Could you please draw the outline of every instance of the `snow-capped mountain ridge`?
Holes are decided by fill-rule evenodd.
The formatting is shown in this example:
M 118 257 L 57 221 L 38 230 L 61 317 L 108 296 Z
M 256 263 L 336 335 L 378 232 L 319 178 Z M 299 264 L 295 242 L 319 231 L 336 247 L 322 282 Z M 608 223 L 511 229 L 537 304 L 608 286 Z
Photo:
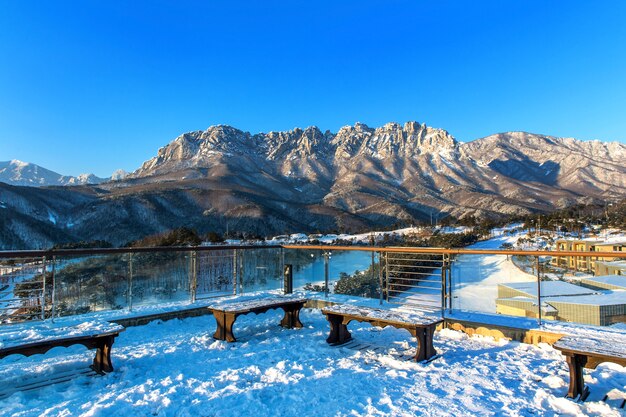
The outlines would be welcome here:
M 131 174 L 95 187 L 60 187 L 56 189 L 0 186 L 0 200 L 8 234 L 12 236 L 5 247 L 31 247 L 35 235 L 42 245 L 62 239 L 107 240 L 115 244 L 178 227 L 192 227 L 200 232 L 234 230 L 262 235 L 281 234 L 292 231 L 323 232 L 331 231 L 350 232 L 426 222 L 451 216 L 459 218 L 471 215 L 479 218 L 547 212 L 577 203 L 606 202 L 626 197 L 626 146 L 620 143 L 588 142 L 521 132 L 502 133 L 466 143 L 458 142 L 444 130 L 431 128 L 417 122 L 391 123 L 373 129 L 361 123 L 341 128 L 337 133 L 323 132 L 317 127 L 253 134 L 226 125 L 212 126 L 206 130 L 185 133 L 158 151 L 157 155 Z
M 99 178 L 92 174 L 81 174 L 77 176 L 65 176 L 32 163 L 15 160 L 0 162 L 0 182 L 4 182 L 12 185 L 33 186 L 40 186 L 61 185 L 59 186 L 72 185 L 95 184 L 105 181 L 105 179 Z
M 109 180 L 109 178 L 101 178 L 89 173 L 85 173 L 75 176 L 68 176 L 60 174 L 35 164 L 14 159 L 10 161 L 0 161 L 0 181 L 11 185 L 41 187 L 44 186 L 66 186 L 99 184 Z
M 258 165 L 273 161 L 278 163 L 305 159 L 316 160 L 328 167 L 340 165 L 357 156 L 369 157 L 380 160 L 396 156 L 408 157 L 443 150 L 454 151 L 459 144 L 446 130 L 436 129 L 414 122 L 408 122 L 403 126 L 397 123 L 390 123 L 378 128 L 371 128 L 361 123 L 341 128 L 335 135 L 328 131 L 323 134 L 318 127 L 312 126 L 305 129 L 296 128 L 288 131 L 251 134 L 226 125 L 211 126 L 207 130 L 184 133 L 169 144 L 159 150 L 157 156 L 145 162 L 138 170 L 131 174 L 129 178 L 137 178 L 168 173 L 187 168 L 209 168 L 220 162 L 221 158 L 235 156 L 249 156 L 256 159 Z M 277 170 L 285 173 L 294 171 L 280 166 Z
M 532 194 L 537 194 L 533 187 L 526 187 L 525 182 L 536 182 L 558 188 L 567 188 L 578 193 L 596 195 L 585 190 L 620 195 L 626 188 L 626 146 L 618 142 L 582 141 L 571 138 L 560 138 L 523 132 L 502 133 L 465 143 L 459 142 L 446 131 L 415 122 L 408 122 L 403 125 L 393 122 L 373 129 L 362 123 L 343 127 L 337 133 L 323 132 L 315 126 L 287 131 L 251 134 L 226 125 L 211 126 L 207 130 L 185 133 L 158 151 L 158 155 L 145 163 L 128 177 L 152 182 L 156 181 L 189 178 L 189 170 L 209 169 L 222 171 L 227 167 L 231 175 L 263 172 L 279 180 L 285 179 L 306 182 L 317 185 L 326 184 L 325 190 L 317 190 L 320 194 L 332 196 L 339 190 L 363 188 L 358 179 L 364 175 L 385 183 L 403 185 L 411 195 L 426 188 L 435 194 L 454 189 L 458 192 L 467 189 L 506 195 L 526 194 L 517 188 L 528 188 Z

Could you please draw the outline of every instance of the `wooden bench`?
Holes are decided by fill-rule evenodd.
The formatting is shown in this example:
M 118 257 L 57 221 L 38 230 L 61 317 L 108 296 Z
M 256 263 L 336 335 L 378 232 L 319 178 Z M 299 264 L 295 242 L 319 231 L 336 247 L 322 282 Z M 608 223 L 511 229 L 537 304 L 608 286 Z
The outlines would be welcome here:
M 284 316 L 280 323 L 283 328 L 302 328 L 303 326 L 299 318 L 299 314 L 307 299 L 301 298 L 274 296 L 243 301 L 229 301 L 216 304 L 208 307 L 216 319 L 217 327 L 213 337 L 218 340 L 224 340 L 230 342 L 235 342 L 236 340 L 232 332 L 232 328 L 235 321 L 238 316 L 251 313 L 260 314 L 272 309 L 282 308 L 284 312 Z
M 417 339 L 417 348 L 415 356 L 416 361 L 428 360 L 437 354 L 433 344 L 433 335 L 437 325 L 443 322 L 442 318 L 431 313 L 402 312 L 348 305 L 335 305 L 321 309 L 330 324 L 330 332 L 327 343 L 339 345 L 348 342 L 352 337 L 346 326 L 352 321 L 365 322 L 374 326 L 383 327 L 389 326 L 408 330 L 412 336 Z
M 569 368 L 570 382 L 567 397 L 576 399 L 580 397 L 581 402 L 585 400 L 589 393 L 589 389 L 585 386 L 583 376 L 583 368 L 594 369 L 601 363 L 606 362 L 611 362 L 626 366 L 626 336 L 620 337 L 622 335 L 611 335 L 601 340 L 582 336 L 578 337 L 566 336 L 558 340 L 553 347 L 561 352 L 565 357 Z
M 95 357 L 91 366 L 94 371 L 101 373 L 114 371 L 111 359 L 111 350 L 114 340 L 125 328 L 119 325 L 100 321 L 87 321 L 89 322 L 67 324 L 47 322 L 34 322 L 18 324 L 13 324 L 0 326 L 0 359 L 17 353 L 26 357 L 37 354 L 43 354 L 55 347 L 67 347 L 78 344 L 82 345 L 89 349 L 96 349 Z

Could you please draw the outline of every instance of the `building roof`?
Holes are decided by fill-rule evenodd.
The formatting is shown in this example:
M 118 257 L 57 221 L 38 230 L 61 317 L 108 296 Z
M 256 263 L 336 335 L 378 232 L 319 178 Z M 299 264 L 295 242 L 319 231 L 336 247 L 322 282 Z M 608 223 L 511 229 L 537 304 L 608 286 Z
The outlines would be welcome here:
M 508 298 L 498 298 L 495 302 L 504 301 L 508 301 L 518 303 L 527 303 L 533 306 L 537 305 L 536 299 L 520 296 L 516 297 Z M 554 313 L 559 312 L 554 307 L 545 302 L 542 302 L 542 306 L 541 311 L 547 313 Z
M 594 261 L 598 264 L 601 264 L 607 266 L 611 266 L 622 267 L 626 268 L 626 260 L 610 261 L 603 261 L 597 260 L 599 261 Z
M 597 294 L 597 291 L 587 288 L 561 281 L 541 281 L 541 294 L 542 298 L 549 297 L 573 296 Z M 530 297 L 537 298 L 537 282 L 520 282 L 518 283 L 497 284 L 525 293 Z
M 555 297 L 554 296 L 545 301 L 550 304 L 557 304 L 554 306 L 558 309 L 558 304 L 567 304 L 586 305 L 597 306 L 620 305 L 626 305 L 626 291 L 622 290 L 617 290 L 613 291 L 609 291 L 591 295 Z
M 626 245 L 626 238 L 623 236 L 617 236 L 606 239 L 598 237 L 578 238 L 562 238 L 556 239 L 556 243 L 562 243 L 566 242 L 571 243 L 591 243 L 597 245 Z
M 602 276 L 596 276 L 583 279 L 582 281 L 593 283 L 600 283 L 605 284 L 626 288 L 626 276 L 620 275 L 606 275 Z

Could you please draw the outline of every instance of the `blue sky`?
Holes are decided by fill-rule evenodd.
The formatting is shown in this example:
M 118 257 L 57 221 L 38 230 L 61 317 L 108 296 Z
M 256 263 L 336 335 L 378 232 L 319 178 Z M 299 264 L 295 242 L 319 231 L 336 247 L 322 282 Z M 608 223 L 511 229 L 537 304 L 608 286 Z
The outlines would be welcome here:
M 626 1 L 358 1 L 332 2 L 277 1 L 249 2 L 167 1 L 0 1 L 0 160 L 22 159 L 67 175 L 89 172 L 106 177 L 119 168 L 132 171 L 182 132 L 205 129 L 212 124 L 229 124 L 252 133 L 314 125 L 331 130 L 360 121 L 374 127 L 392 121 L 415 120 L 446 129 L 463 142 L 499 132 L 517 130 L 626 143 Z

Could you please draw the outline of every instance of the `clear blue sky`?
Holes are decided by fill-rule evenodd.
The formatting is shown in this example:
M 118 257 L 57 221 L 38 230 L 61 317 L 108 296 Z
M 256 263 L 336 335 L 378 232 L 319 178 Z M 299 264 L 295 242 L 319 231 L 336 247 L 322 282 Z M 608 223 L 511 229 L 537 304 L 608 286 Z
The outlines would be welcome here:
M 626 142 L 626 1 L 612 1 L 364 1 L 265 1 L 245 2 L 173 1 L 54 1 L 0 0 L 0 160 L 22 159 L 65 174 L 91 172 L 104 177 L 119 167 L 131 172 L 182 132 L 204 129 L 213 124 L 229 124 L 252 133 L 314 125 L 331 130 L 360 121 L 374 127 L 392 121 L 415 120 L 446 129 L 463 142 L 503 131 L 519 130 L 585 139 Z

